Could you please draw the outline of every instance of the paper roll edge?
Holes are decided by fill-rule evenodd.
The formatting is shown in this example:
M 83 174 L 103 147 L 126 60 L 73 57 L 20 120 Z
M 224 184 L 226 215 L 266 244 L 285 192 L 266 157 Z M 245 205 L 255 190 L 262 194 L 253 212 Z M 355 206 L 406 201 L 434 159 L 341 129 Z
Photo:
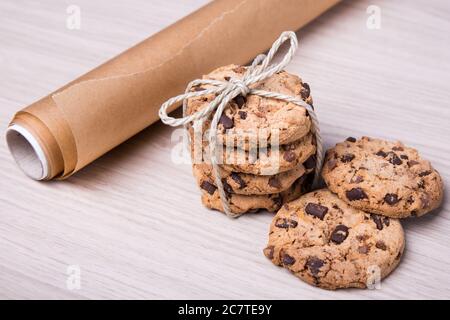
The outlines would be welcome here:
M 64 161 L 61 151 L 55 138 L 46 125 L 41 121 L 32 115 L 25 112 L 21 111 L 16 114 L 6 130 L 6 142 L 9 150 L 19 168 L 29 177 L 35 180 L 49 180 L 62 175 L 64 171 Z

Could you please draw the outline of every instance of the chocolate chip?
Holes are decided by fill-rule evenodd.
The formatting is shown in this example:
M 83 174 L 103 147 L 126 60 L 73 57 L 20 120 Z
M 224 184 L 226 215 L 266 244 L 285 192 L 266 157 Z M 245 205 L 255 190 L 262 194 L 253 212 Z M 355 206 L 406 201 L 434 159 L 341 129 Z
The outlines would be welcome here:
M 415 199 L 414 200 L 414 196 L 410 195 L 407 199 L 406 201 L 409 205 L 410 204 L 414 203 Z
M 212 184 L 211 183 L 207 181 L 203 181 L 200 187 L 206 191 L 211 195 L 213 195 L 217 188 L 217 187 Z
M 351 162 L 355 157 L 355 155 L 353 154 L 347 153 L 342 156 L 340 160 L 342 161 L 340 162 L 346 163 Z
M 430 175 L 432 172 L 433 171 L 427 170 L 429 171 L 424 171 L 420 173 L 419 172 L 419 177 L 422 177 Z
M 225 129 L 229 129 L 234 127 L 234 123 L 233 119 L 230 119 L 227 115 L 223 113 L 220 118 L 219 123 L 221 123 Z
M 228 81 L 231 79 L 229 76 L 225 76 L 224 78 L 227 82 Z
M 410 158 L 406 155 L 402 154 L 401 156 L 400 154 L 400 158 L 406 160 L 407 160 Z
M 358 253 L 363 254 L 367 254 L 369 251 L 369 247 L 367 245 L 363 245 L 363 246 L 358 247 Z
M 381 150 L 377 152 L 376 155 L 384 158 L 387 156 L 387 153 Z
M 308 83 L 303 83 L 303 89 L 302 87 L 300 94 L 301 92 L 301 95 L 302 99 L 306 100 L 310 95 L 310 85 L 309 87 Z
M 394 151 L 404 151 L 404 148 L 400 146 L 395 146 L 391 149 Z
M 280 208 L 283 204 L 283 197 L 280 195 L 276 196 L 273 200 L 274 204 L 275 204 L 276 208 Z
M 199 92 L 197 91 L 201 91 L 205 90 L 201 87 L 198 86 L 193 88 L 195 92 L 196 91 Z
M 304 165 L 306 169 L 311 169 L 315 168 L 316 164 L 316 157 L 313 155 L 311 156 L 305 161 L 303 165 Z
M 286 254 L 283 254 L 282 261 L 283 264 L 286 265 L 292 265 L 295 263 L 296 259 Z
M 238 113 L 241 119 L 245 120 L 247 117 L 247 112 L 243 111 L 239 111 Z
M 412 167 L 412 166 L 420 164 L 418 163 L 420 162 L 413 160 L 411 160 L 407 162 L 408 167 Z
M 387 193 L 384 198 L 384 201 L 388 204 L 392 206 L 393 205 L 397 204 L 399 201 L 398 195 L 396 194 L 391 193 Z
M 323 220 L 328 211 L 328 207 L 313 203 L 308 203 L 305 208 L 305 212 L 308 214 Z
M 400 165 L 404 162 L 397 156 L 395 155 L 391 158 L 390 162 L 395 165 Z
M 367 194 L 364 191 L 364 190 L 358 187 L 359 188 L 353 188 L 350 190 L 346 191 L 346 196 L 348 200 L 352 201 L 366 199 L 368 198 Z
M 324 265 L 324 261 L 316 257 L 311 257 L 307 260 L 306 265 L 306 266 L 314 276 L 317 276 L 320 271 L 320 268 Z
M 271 187 L 276 188 L 281 188 L 281 183 L 279 179 L 275 176 L 273 176 L 269 178 L 268 183 Z
M 383 228 L 383 224 L 381 216 L 375 214 L 371 214 L 371 218 L 374 222 L 375 223 L 378 230 L 382 230 Z
M 355 141 L 356 143 L 356 138 L 352 137 L 348 137 L 346 140 L 346 141 L 354 143 Z
M 241 177 L 238 173 L 232 172 L 230 176 L 238 185 L 239 183 L 239 189 L 242 189 L 246 187 L 246 183 Z
M 389 160 L 388 160 L 391 164 L 396 165 L 401 165 L 403 162 L 398 156 L 397 154 L 393 152 L 389 152 L 388 154 L 389 158 Z
M 341 244 L 347 237 L 349 233 L 348 231 L 348 227 L 344 225 L 340 224 L 339 226 L 338 224 L 332 233 L 330 239 L 333 242 L 337 244 Z
M 388 217 L 383 217 L 383 223 L 388 227 L 390 224 L 390 218 Z
M 239 95 L 237 96 L 232 100 L 237 104 L 237 106 L 240 108 L 245 104 L 246 100 L 245 96 Z
M 380 241 L 377 241 L 375 245 L 376 247 L 377 248 L 382 250 L 385 251 L 387 250 L 387 246 L 386 245 L 383 241 L 379 240 Z
M 283 156 L 284 160 L 288 161 L 289 162 L 293 162 L 296 158 L 296 154 L 292 151 L 286 151 Z
M 232 194 L 234 192 L 232 188 L 227 182 L 225 179 L 222 179 L 223 188 L 226 193 L 228 194 Z
M 278 218 L 275 223 L 275 226 L 279 228 L 293 228 L 297 227 L 298 224 L 297 221 L 291 219 L 283 218 Z
M 334 169 L 334 167 L 335 169 L 337 165 L 337 161 L 335 159 L 331 159 L 327 162 L 327 166 L 330 171 Z
M 270 246 L 266 247 L 263 251 L 266 257 L 272 260 L 273 258 L 274 250 L 274 246 Z

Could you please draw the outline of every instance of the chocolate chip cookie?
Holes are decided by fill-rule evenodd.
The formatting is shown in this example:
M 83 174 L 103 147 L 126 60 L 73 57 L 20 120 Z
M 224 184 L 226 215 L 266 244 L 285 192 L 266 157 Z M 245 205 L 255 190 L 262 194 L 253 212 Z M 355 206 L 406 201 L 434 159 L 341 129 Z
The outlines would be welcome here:
M 268 244 L 263 253 L 275 264 L 286 268 L 307 283 L 327 289 L 333 289 L 353 287 L 363 288 L 376 283 L 393 271 L 398 264 L 402 255 L 405 243 L 404 234 L 401 224 L 398 220 L 364 212 L 350 206 L 327 189 L 323 189 L 303 195 L 295 201 L 285 204 L 275 216 L 270 228 Z
M 350 138 L 327 151 L 322 175 L 330 190 L 337 194 L 340 198 L 355 208 L 396 218 L 401 218 L 411 216 L 418 216 L 428 213 L 440 205 L 443 195 L 443 184 L 440 175 L 431 165 L 429 161 L 423 160 L 415 149 L 406 146 L 400 142 L 393 142 L 363 137 L 359 140 Z
M 288 102 L 249 94 L 245 97 L 237 96 L 226 107 L 218 125 L 219 139 L 243 143 L 241 148 L 248 150 L 251 145 L 258 144 L 259 139 L 265 139 L 270 145 L 272 132 L 277 131 L 279 144 L 288 144 L 302 138 L 311 130 L 311 120 L 305 108 Z M 296 76 L 282 71 L 250 87 L 290 95 L 302 99 L 307 103 L 312 104 L 309 85 Z M 215 80 L 228 81 L 233 78 L 241 79 L 246 70 L 245 66 L 229 65 L 215 70 L 202 78 Z M 215 97 L 214 93 L 189 99 L 187 105 L 186 114 L 191 114 L 207 107 Z M 192 89 L 198 91 L 210 87 L 210 85 L 203 85 Z M 204 122 L 204 130 L 209 128 L 210 120 Z
M 314 134 L 310 133 L 301 139 L 286 145 L 274 146 L 267 148 L 260 148 L 256 150 L 253 149 L 249 151 L 240 150 L 236 148 L 230 150 L 224 149 L 222 167 L 226 170 L 240 172 L 257 175 L 272 175 L 294 169 L 316 153 L 316 143 Z
M 224 170 L 220 168 L 222 181 L 223 185 L 227 192 L 231 194 L 256 195 L 279 193 L 289 188 L 295 181 L 306 173 L 312 171 L 312 168 L 306 169 L 302 164 L 291 170 L 271 176 L 260 176 Z M 199 186 L 205 181 L 214 185 L 215 183 L 215 178 L 210 164 L 204 163 L 193 164 L 193 172 Z
M 262 195 L 253 195 L 229 194 L 225 187 L 225 192 L 227 193 L 230 209 L 234 213 L 239 214 L 256 212 L 262 209 L 264 209 L 270 212 L 276 212 L 285 203 L 297 198 L 303 193 L 305 193 L 311 182 L 313 177 L 311 174 L 307 174 L 296 180 L 291 187 L 279 193 Z M 205 180 L 200 186 L 202 193 L 202 203 L 208 208 L 224 212 L 222 204 L 217 187 L 213 184 Z

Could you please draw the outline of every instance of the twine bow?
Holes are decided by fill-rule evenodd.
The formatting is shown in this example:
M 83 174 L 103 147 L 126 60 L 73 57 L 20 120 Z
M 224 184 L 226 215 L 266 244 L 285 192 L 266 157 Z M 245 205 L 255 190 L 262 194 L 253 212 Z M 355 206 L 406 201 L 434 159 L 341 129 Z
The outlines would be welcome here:
M 225 213 L 231 217 L 237 217 L 238 215 L 231 212 L 223 185 L 216 155 L 216 149 L 217 127 L 221 116 L 225 108 L 232 99 L 239 95 L 245 96 L 249 94 L 286 101 L 305 108 L 308 112 L 312 122 L 312 126 L 311 131 L 315 134 L 317 146 L 315 175 L 313 184 L 317 185 L 323 160 L 323 149 L 318 120 L 313 107 L 302 100 L 292 96 L 268 91 L 250 88 L 250 85 L 257 83 L 270 77 L 276 73 L 282 71 L 289 63 L 293 57 L 298 47 L 297 37 L 295 33 L 291 31 L 281 33 L 281 35 L 273 44 L 267 55 L 258 55 L 247 69 L 245 73 L 241 79 L 232 78 L 228 81 L 224 81 L 205 79 L 199 79 L 191 81 L 188 85 L 184 94 L 179 95 L 172 98 L 163 103 L 159 111 L 159 116 L 164 124 L 172 126 L 185 126 L 189 123 L 199 120 L 208 118 L 211 113 L 215 111 L 214 115 L 211 122 L 209 135 L 210 159 L 213 170 L 215 181 Z M 216 94 L 215 99 L 205 108 L 190 115 L 186 115 L 187 99 L 205 95 Z M 175 118 L 168 116 L 167 109 L 171 106 L 183 100 L 183 118 Z M 275 64 L 270 64 L 273 58 L 283 43 L 290 40 L 290 46 L 287 52 L 279 63 Z M 212 88 L 195 91 L 191 91 L 191 88 L 199 85 L 212 85 Z

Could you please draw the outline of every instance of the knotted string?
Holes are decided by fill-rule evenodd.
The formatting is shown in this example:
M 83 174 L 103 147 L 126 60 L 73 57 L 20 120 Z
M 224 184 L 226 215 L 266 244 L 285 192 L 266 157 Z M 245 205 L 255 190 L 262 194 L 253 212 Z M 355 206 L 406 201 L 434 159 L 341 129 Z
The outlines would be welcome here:
M 298 47 L 297 37 L 295 33 L 291 31 L 281 33 L 281 35 L 273 44 L 267 55 L 258 55 L 247 69 L 245 73 L 241 79 L 232 78 L 228 81 L 224 81 L 205 79 L 199 79 L 191 81 L 188 85 L 184 94 L 179 95 L 172 98 L 163 103 L 159 111 L 159 116 L 163 123 L 174 127 L 182 125 L 186 128 L 187 124 L 199 120 L 207 119 L 212 112 L 214 112 L 210 127 L 210 130 L 208 138 L 210 150 L 210 159 L 213 170 L 215 181 L 220 197 L 223 208 L 226 214 L 231 217 L 240 216 L 231 212 L 221 178 L 220 170 L 216 156 L 217 127 L 221 116 L 225 108 L 231 100 L 239 95 L 245 96 L 249 94 L 286 101 L 305 108 L 308 112 L 312 122 L 312 126 L 311 131 L 315 134 L 316 140 L 316 165 L 313 185 L 317 185 L 320 175 L 324 155 L 318 119 L 312 106 L 302 100 L 295 97 L 279 93 L 250 88 L 251 85 L 257 83 L 270 77 L 276 73 L 282 71 L 289 63 L 295 54 Z M 187 101 L 191 98 L 207 95 L 209 94 L 216 94 L 215 99 L 211 101 L 207 107 L 192 114 L 186 116 Z M 168 116 L 167 110 L 170 106 L 183 101 L 183 118 L 175 118 Z M 288 40 L 290 41 L 290 46 L 287 52 L 279 63 L 275 64 L 270 64 L 282 44 Z M 212 88 L 195 91 L 191 91 L 192 88 L 200 85 L 212 85 Z

